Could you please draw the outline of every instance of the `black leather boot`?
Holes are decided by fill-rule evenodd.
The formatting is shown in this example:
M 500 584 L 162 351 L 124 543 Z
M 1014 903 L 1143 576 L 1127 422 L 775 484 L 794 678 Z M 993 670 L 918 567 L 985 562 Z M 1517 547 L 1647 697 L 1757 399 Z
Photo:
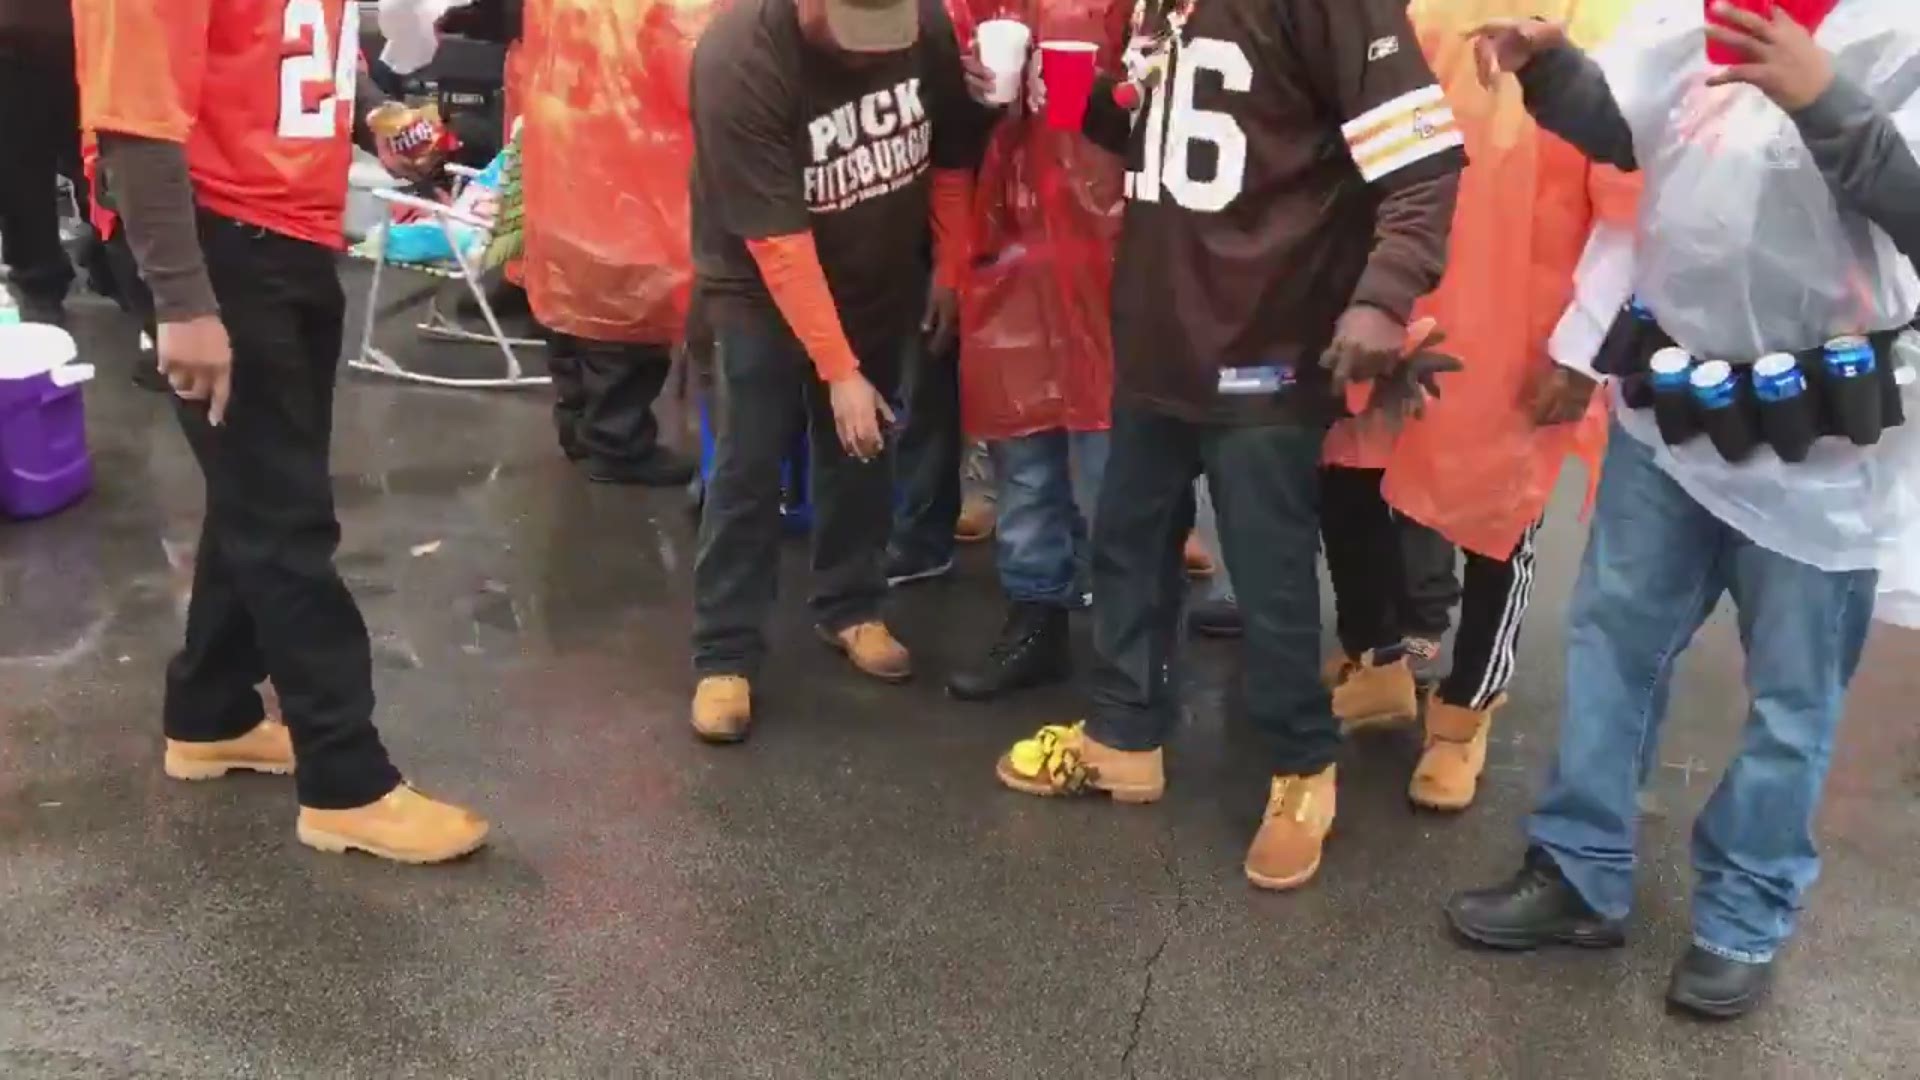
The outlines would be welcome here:
M 1750 963 L 1724 958 L 1694 944 L 1673 967 L 1667 996 L 1670 1004 L 1695 1015 L 1715 1020 L 1731 1020 L 1744 1015 L 1763 1001 L 1771 983 L 1772 963 Z
M 1528 852 L 1523 868 L 1511 880 L 1491 888 L 1457 894 L 1447 903 L 1446 914 L 1455 930 L 1470 941 L 1490 948 L 1523 951 L 1554 944 L 1593 948 L 1612 948 L 1625 944 L 1624 926 L 1618 921 L 1605 919 L 1590 908 L 1547 854 L 1538 850 Z
M 983 663 L 976 670 L 957 672 L 948 681 L 949 692 L 959 700 L 987 701 L 1017 690 L 1066 681 L 1071 671 L 1068 612 L 1064 608 L 1017 602 L 1011 608 L 998 640 L 992 645 Z

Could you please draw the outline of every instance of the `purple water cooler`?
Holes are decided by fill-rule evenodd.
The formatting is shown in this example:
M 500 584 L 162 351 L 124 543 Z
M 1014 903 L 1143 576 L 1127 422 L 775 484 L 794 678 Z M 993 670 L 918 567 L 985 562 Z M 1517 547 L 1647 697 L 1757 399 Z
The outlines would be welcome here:
M 93 471 L 86 443 L 82 385 L 93 376 L 92 366 L 73 362 L 78 352 L 71 336 L 57 327 L 30 324 L 0 326 L 0 513 L 17 520 L 48 516 L 77 502 L 92 489 Z

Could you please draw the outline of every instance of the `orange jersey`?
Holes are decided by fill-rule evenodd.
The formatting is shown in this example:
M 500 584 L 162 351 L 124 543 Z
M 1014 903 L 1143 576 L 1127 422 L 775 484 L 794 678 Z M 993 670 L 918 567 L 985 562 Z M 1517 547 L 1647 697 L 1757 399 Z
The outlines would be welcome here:
M 208 210 L 297 239 L 340 248 L 351 153 L 354 89 L 358 72 L 359 6 L 351 0 L 74 0 L 84 128 L 181 143 L 185 147 L 197 199 Z

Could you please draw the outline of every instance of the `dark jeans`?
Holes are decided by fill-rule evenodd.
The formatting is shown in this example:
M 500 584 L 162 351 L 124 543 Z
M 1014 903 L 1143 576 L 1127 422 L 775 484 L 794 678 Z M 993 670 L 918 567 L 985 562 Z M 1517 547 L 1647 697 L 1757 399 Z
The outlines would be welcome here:
M 1352 656 L 1396 646 L 1409 636 L 1439 641 L 1450 627 L 1452 608 L 1459 602 L 1461 586 L 1455 572 L 1455 549 L 1444 537 L 1414 521 L 1396 515 L 1381 496 L 1382 471 L 1331 466 L 1322 470 L 1321 528 L 1327 561 L 1335 592 L 1337 634 L 1343 650 Z
M 64 164 L 77 158 L 79 133 L 78 98 L 72 53 L 44 46 L 0 42 L 0 260 L 8 266 L 12 283 L 26 302 L 49 305 L 63 301 L 76 275 L 61 242 L 56 182 Z
M 559 442 L 568 453 L 614 464 L 631 463 L 647 459 L 659 449 L 659 426 L 652 409 L 669 376 L 673 359 L 670 345 L 593 342 L 558 333 L 548 333 L 549 368 L 556 394 L 554 416 Z
M 1232 573 L 1245 623 L 1245 701 L 1250 720 L 1267 740 L 1275 775 L 1309 775 L 1332 763 L 1341 739 L 1320 674 L 1320 603 L 1317 567 L 1319 478 L 1323 431 L 1285 426 L 1228 427 L 1196 424 L 1136 408 L 1117 407 L 1094 527 L 1093 568 L 1095 661 L 1090 681 L 1093 708 L 1089 731 L 1103 744 L 1142 751 L 1163 745 L 1178 716 L 1176 665 L 1186 584 L 1182 548 L 1194 521 L 1194 478 L 1205 473 L 1217 509 L 1225 560 Z
M 957 346 L 938 353 L 926 349 L 922 336 L 915 334 L 908 343 L 905 377 L 905 420 L 893 454 L 897 500 L 893 519 L 891 547 L 899 554 L 931 565 L 947 561 L 955 548 L 954 530 L 962 502 L 960 475 L 962 443 Z
M 781 464 L 800 424 L 809 425 L 811 452 L 813 616 L 819 626 L 831 632 L 877 618 L 887 590 L 883 560 L 891 516 L 890 451 L 869 463 L 848 456 L 838 442 L 829 396 L 799 342 L 787 330 L 744 324 L 717 326 L 717 454 L 704 504 L 695 569 L 694 664 L 700 675 L 756 675 L 766 649 L 763 626 L 776 596 L 780 538 Z M 901 349 L 898 342 L 860 352 L 862 371 L 882 396 L 890 397 L 896 386 Z
M 369 635 L 357 605 L 333 566 L 340 534 L 328 471 L 332 413 L 345 303 L 330 251 L 203 213 L 200 237 L 233 352 L 232 399 L 222 427 L 208 426 L 204 404 L 179 402 L 177 413 L 206 481 L 206 507 L 183 649 L 169 667 L 164 719 L 167 736 L 184 741 L 212 741 L 238 736 L 260 723 L 263 707 L 253 687 L 271 675 L 289 725 L 298 762 L 297 789 L 301 805 L 326 809 L 362 806 L 390 792 L 400 781 L 373 724 Z

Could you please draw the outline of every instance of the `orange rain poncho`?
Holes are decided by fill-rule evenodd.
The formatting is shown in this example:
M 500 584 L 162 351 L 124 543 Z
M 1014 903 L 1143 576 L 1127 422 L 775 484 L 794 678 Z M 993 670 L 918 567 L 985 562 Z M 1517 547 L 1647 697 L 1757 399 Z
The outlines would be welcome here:
M 1012 438 L 1047 430 L 1096 431 L 1109 427 L 1113 379 L 1110 298 L 1113 253 L 1119 230 L 1123 169 L 1120 160 L 1073 132 L 1056 131 L 1013 105 L 991 139 L 975 188 L 975 268 L 963 292 L 960 376 L 964 428 L 974 438 Z M 1099 43 L 1101 66 L 1115 69 L 1125 43 L 1132 0 L 949 0 L 948 7 L 963 49 L 971 46 L 974 26 L 993 17 L 1017 18 L 1033 28 L 1033 40 L 1076 39 Z
M 1491 92 L 1480 86 L 1468 31 L 1492 18 L 1541 16 L 1566 21 L 1574 42 L 1590 47 L 1607 37 L 1636 0 L 1416 0 L 1409 6 L 1413 23 L 1466 136 L 1470 165 L 1463 176 L 1447 273 L 1438 289 L 1418 306 L 1416 317 L 1434 317 L 1449 339 L 1442 349 L 1463 359 L 1465 371 L 1441 377 L 1442 397 L 1395 435 L 1371 420 L 1342 422 L 1330 433 L 1324 458 L 1329 464 L 1384 469 L 1383 497 L 1395 509 L 1467 549 L 1499 560 L 1511 556 L 1526 528 L 1542 515 L 1569 453 L 1586 462 L 1590 484 L 1595 481 L 1606 434 L 1605 394 L 1599 392 L 1583 421 L 1536 430 L 1525 408 L 1530 389 L 1551 370 L 1545 345 L 1573 296 L 1573 275 L 1592 227 L 1600 219 L 1633 227 L 1638 181 L 1587 161 L 1572 147 L 1536 126 L 1525 111 L 1518 83 L 1508 76 Z
M 694 46 L 718 0 L 528 0 L 514 67 L 513 105 L 525 119 L 521 144 L 525 231 L 524 279 L 535 316 L 548 328 L 594 341 L 672 343 L 681 337 L 692 288 L 688 179 L 692 158 L 689 73 Z

